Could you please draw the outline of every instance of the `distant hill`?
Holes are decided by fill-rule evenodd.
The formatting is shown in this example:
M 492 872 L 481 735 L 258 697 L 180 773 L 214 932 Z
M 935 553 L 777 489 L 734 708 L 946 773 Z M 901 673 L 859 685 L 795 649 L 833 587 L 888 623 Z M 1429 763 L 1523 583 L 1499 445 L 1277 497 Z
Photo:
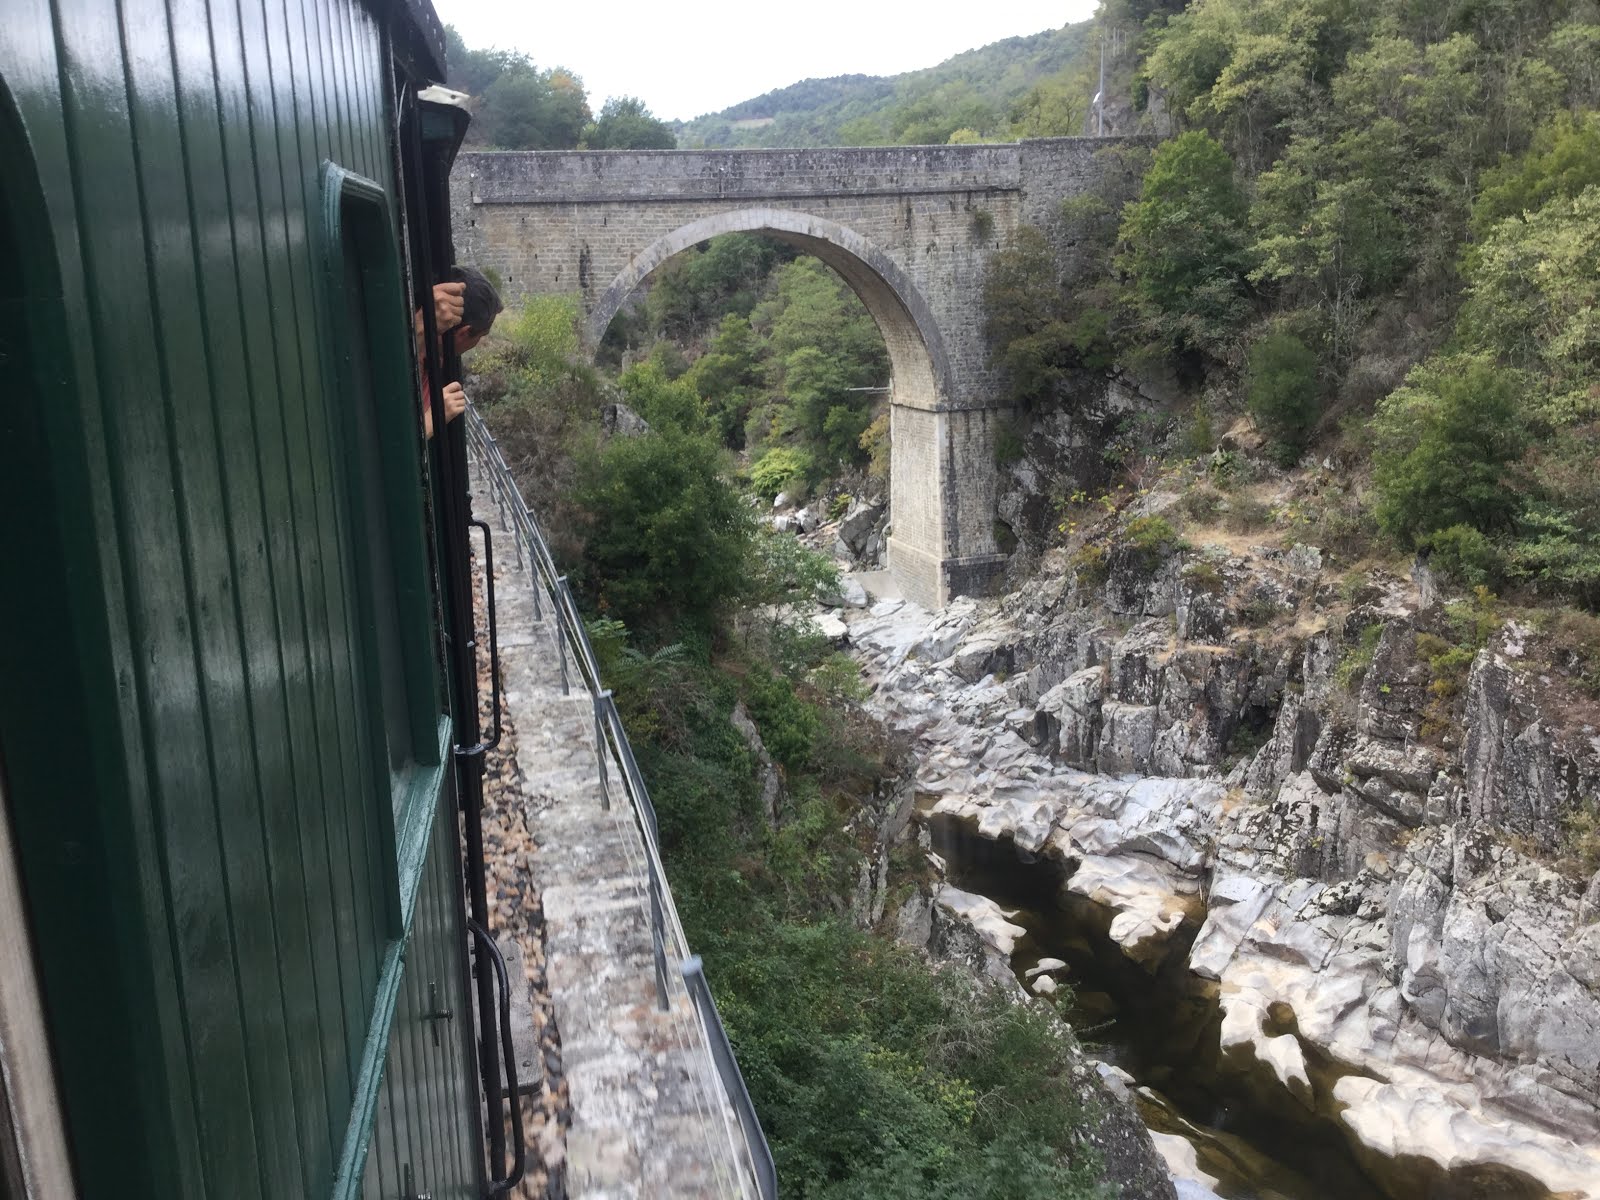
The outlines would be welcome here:
M 1017 105 L 1041 85 L 1078 91 L 1093 85 L 1082 72 L 1093 23 L 1087 21 L 1032 35 L 1011 38 L 957 55 L 936 66 L 889 77 L 858 75 L 808 79 L 675 126 L 680 148 L 756 147 L 944 143 L 959 129 L 986 138 L 1011 136 L 1018 122 Z M 1075 129 L 1043 132 L 1081 132 Z

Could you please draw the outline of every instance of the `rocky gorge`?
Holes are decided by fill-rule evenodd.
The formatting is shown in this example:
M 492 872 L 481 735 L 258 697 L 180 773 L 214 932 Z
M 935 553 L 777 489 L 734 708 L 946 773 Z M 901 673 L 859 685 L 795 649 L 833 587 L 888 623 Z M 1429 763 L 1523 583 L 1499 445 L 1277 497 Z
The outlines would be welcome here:
M 915 744 L 917 834 L 939 877 L 887 907 L 907 940 L 927 944 L 935 916 L 975 930 L 991 973 L 1043 995 L 1069 984 L 1083 1002 L 1121 1007 L 1160 990 L 1179 1057 L 1202 1063 L 1240 1103 L 1269 1121 L 1270 1138 L 1324 1139 L 1372 1196 L 1600 1197 L 1600 874 L 1585 880 L 1565 851 L 1570 822 L 1600 791 L 1600 739 L 1588 704 L 1537 648 L 1537 630 L 1436 598 L 1430 581 L 1371 571 L 1353 585 L 1327 573 L 1312 546 L 1113 547 L 1088 568 L 1052 550 L 1023 588 L 996 599 L 961 599 L 937 615 L 848 587 L 818 623 L 862 664 L 876 715 Z M 1137 1101 L 1185 1197 L 1295 1194 L 1242 1184 L 1217 1165 L 1244 1153 L 1138 1074 L 1108 1062 L 1101 1074 Z M 974 859 L 985 857 L 998 890 L 1029 879 L 1032 912 L 985 893 Z M 1304 1195 L 1358 1196 L 1312 1162 L 1294 1177 L 1321 1176 Z

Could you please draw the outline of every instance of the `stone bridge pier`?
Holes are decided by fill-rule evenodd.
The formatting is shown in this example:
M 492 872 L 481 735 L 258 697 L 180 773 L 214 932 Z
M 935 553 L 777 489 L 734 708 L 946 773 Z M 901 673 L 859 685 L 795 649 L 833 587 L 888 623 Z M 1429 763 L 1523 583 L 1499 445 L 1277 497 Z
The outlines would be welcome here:
M 1072 138 L 996 145 L 789 150 L 462 153 L 452 177 L 452 216 L 458 258 L 497 271 L 511 302 L 528 295 L 565 294 L 580 298 L 585 340 L 591 352 L 630 294 L 665 260 L 720 233 L 759 232 L 787 242 L 833 266 L 860 297 L 883 333 L 891 362 L 890 568 L 906 596 L 930 609 L 983 586 L 1005 561 L 996 544 L 996 430 L 1010 415 L 983 336 L 982 283 L 988 260 L 1020 223 L 1054 227 L 1062 199 L 1088 190 L 1119 163 L 1096 153 L 1108 140 Z

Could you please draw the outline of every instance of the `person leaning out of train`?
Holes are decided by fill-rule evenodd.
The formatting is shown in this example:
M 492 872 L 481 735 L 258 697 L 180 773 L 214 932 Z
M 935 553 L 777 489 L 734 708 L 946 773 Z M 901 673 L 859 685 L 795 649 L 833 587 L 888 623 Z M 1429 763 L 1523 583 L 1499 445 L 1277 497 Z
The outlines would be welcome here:
M 459 356 L 474 348 L 487 336 L 504 305 L 486 277 L 473 268 L 456 266 L 451 268 L 449 281 L 435 286 L 434 292 L 436 327 L 441 337 L 450 336 L 453 349 Z M 447 423 L 460 415 L 466 407 L 466 395 L 459 381 L 446 384 L 442 395 Z M 419 308 L 414 320 L 418 349 L 420 374 L 423 380 L 427 379 L 427 366 L 422 347 L 422 314 Z M 431 439 L 433 431 L 432 405 L 423 400 L 423 422 L 425 435 Z

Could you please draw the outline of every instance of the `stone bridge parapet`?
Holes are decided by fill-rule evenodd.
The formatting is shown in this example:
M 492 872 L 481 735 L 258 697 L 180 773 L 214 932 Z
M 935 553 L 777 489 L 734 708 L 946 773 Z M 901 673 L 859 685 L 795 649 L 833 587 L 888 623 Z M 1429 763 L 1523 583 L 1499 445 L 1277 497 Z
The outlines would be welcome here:
M 908 597 L 930 607 L 982 586 L 1004 561 L 996 546 L 995 432 L 1009 417 L 1005 392 L 985 342 L 982 284 L 990 257 L 1021 224 L 1056 228 L 1062 199 L 1096 188 L 1108 171 L 1127 171 L 1124 158 L 1100 153 L 1117 139 L 1069 138 L 992 145 L 771 150 L 504 152 L 464 153 L 452 176 L 452 215 L 459 259 L 496 270 L 511 301 L 535 294 L 574 294 L 582 307 L 585 340 L 592 350 L 628 297 L 664 260 L 720 233 L 763 232 L 815 255 L 837 270 L 864 302 L 882 330 L 891 361 L 891 567 Z

